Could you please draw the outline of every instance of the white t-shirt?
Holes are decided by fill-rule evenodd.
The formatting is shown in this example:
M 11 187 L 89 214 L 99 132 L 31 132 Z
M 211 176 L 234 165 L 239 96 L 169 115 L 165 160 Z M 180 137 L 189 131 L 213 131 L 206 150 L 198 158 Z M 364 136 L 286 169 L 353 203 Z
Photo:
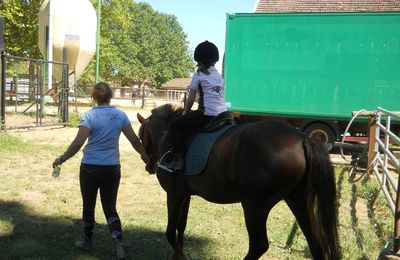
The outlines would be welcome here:
M 224 97 L 224 80 L 214 66 L 211 66 L 208 70 L 211 74 L 205 74 L 201 72 L 198 72 L 193 75 L 189 88 L 190 89 L 195 91 L 199 91 L 199 85 L 201 85 L 203 93 L 204 105 L 205 108 L 204 115 L 211 116 L 215 116 L 227 110 Z

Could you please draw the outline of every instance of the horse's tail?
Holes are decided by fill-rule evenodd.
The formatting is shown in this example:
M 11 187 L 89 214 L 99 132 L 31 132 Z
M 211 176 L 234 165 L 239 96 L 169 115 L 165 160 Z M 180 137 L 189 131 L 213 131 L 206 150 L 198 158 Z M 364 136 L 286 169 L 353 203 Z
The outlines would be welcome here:
M 323 251 L 324 259 L 335 260 L 340 258 L 338 238 L 338 210 L 335 178 L 333 169 L 330 162 L 329 155 L 325 148 L 322 146 L 320 142 L 307 137 L 304 141 L 304 148 L 306 160 L 307 191 L 307 210 L 311 219 L 313 235 L 317 243 L 319 243 Z

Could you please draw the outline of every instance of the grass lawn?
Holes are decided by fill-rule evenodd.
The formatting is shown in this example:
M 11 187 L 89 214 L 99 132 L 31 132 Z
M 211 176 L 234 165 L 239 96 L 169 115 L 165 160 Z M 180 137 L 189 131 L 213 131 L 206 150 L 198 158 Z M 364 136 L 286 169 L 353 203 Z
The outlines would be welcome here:
M 81 201 L 78 178 L 78 170 L 81 157 L 81 152 L 62 166 L 60 178 L 55 179 L 51 177 L 51 164 L 55 157 L 62 153 L 75 135 L 77 129 L 57 128 L 0 134 L 0 259 L 112 259 L 113 254 L 109 232 L 98 200 L 96 218 L 97 224 L 94 237 L 94 251 L 90 254 L 82 253 L 73 247 L 74 240 L 80 236 L 81 228 Z M 144 165 L 125 139 L 121 136 L 121 153 L 122 175 L 117 207 L 122 221 L 125 248 L 129 259 L 164 259 L 172 253 L 164 235 L 167 221 L 166 197 L 155 176 L 144 171 Z M 372 176 L 365 176 L 354 182 L 349 182 L 347 169 L 337 168 L 336 175 L 340 207 L 340 223 L 339 230 L 342 259 L 375 259 L 387 240 L 393 234 L 393 217 L 375 181 Z M 211 204 L 198 197 L 193 197 L 190 209 L 184 250 L 191 259 L 242 259 L 247 250 L 248 240 L 240 204 L 226 205 Z M 268 233 L 271 248 L 261 259 L 311 259 L 305 239 L 286 204 L 280 202 L 272 211 L 268 219 Z

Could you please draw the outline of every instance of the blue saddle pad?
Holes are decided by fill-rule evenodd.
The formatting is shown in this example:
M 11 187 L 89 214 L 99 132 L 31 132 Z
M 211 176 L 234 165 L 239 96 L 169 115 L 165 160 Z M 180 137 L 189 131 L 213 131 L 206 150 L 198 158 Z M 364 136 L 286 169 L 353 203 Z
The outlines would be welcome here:
M 185 165 L 186 175 L 199 175 L 204 168 L 207 162 L 209 153 L 215 141 L 225 132 L 234 125 L 227 125 L 214 132 L 210 132 L 202 133 L 198 134 L 193 140 L 191 144 L 186 153 Z

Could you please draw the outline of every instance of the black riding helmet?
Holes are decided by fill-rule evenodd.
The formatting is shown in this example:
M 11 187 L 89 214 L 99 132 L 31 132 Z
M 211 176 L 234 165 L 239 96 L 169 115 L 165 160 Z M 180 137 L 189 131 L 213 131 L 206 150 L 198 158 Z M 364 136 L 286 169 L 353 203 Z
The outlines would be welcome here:
M 219 54 L 218 49 L 215 44 L 212 43 L 208 41 L 201 42 L 203 43 L 198 44 L 196 48 L 195 49 L 194 56 L 194 60 L 203 64 L 205 64 L 209 65 L 219 60 Z

